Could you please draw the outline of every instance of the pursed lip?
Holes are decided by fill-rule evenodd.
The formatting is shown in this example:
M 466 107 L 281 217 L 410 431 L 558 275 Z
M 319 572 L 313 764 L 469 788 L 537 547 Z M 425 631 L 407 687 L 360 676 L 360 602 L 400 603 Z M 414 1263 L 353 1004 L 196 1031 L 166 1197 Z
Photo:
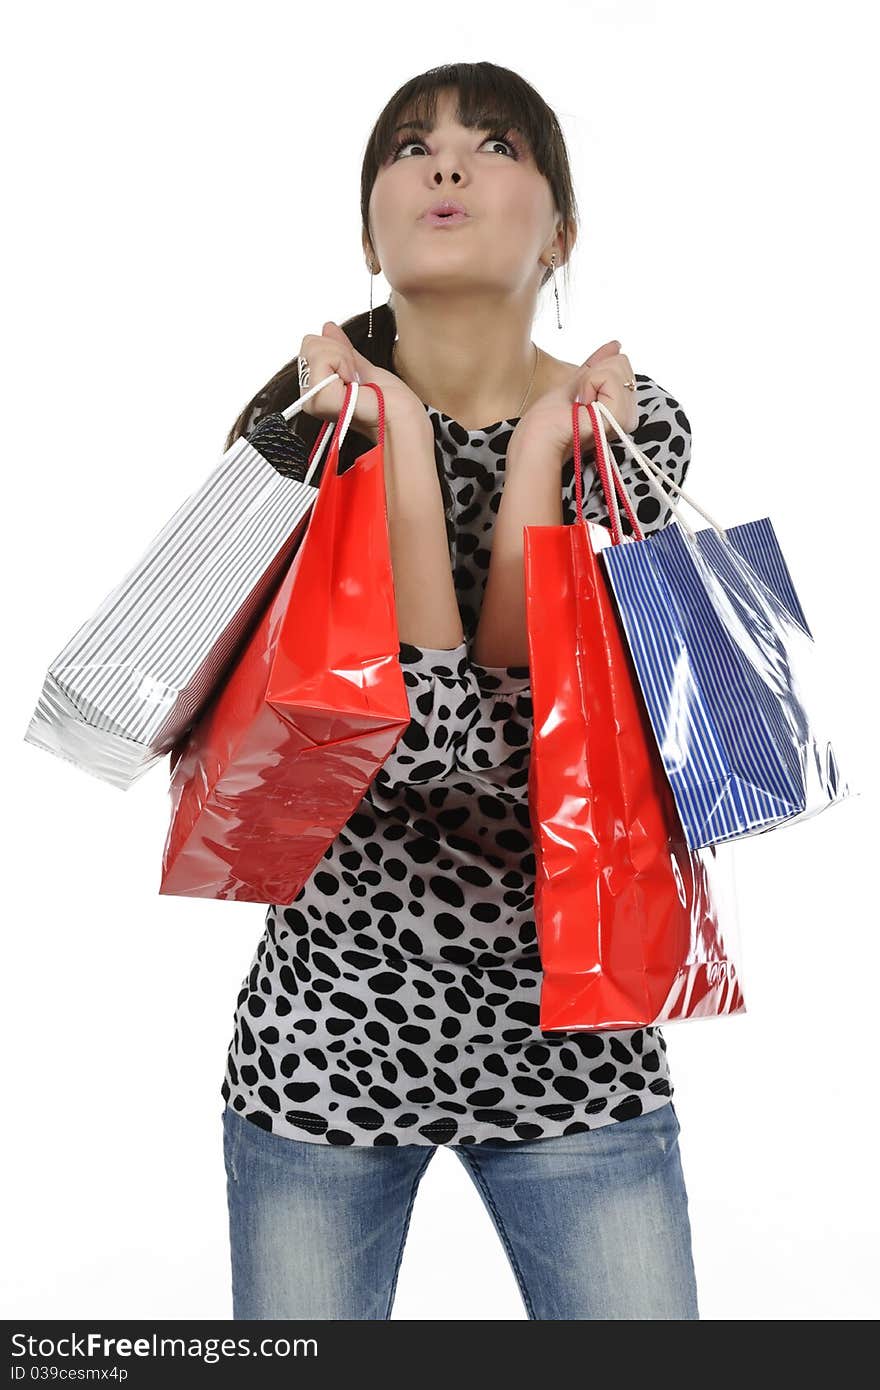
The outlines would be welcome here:
M 422 219 L 433 217 L 441 217 L 445 214 L 459 214 L 465 216 L 469 216 L 468 210 L 460 203 L 453 200 L 445 199 L 436 203 L 424 211 L 421 215 Z

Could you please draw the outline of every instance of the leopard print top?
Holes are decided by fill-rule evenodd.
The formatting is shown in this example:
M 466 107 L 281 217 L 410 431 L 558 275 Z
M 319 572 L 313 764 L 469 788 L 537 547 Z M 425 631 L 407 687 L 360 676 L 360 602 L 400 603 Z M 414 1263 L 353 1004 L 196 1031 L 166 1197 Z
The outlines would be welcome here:
M 451 555 L 465 638 L 455 650 L 433 650 L 401 642 L 400 656 L 413 719 L 359 805 L 292 903 L 269 905 L 263 933 L 240 986 L 221 1092 L 225 1102 L 254 1124 L 286 1138 L 341 1145 L 499 1144 L 577 1132 L 628 1119 L 667 1103 L 673 1096 L 663 1035 L 657 1026 L 612 1033 L 539 1031 L 540 965 L 533 914 L 535 866 L 528 808 L 528 764 L 532 714 L 528 667 L 485 668 L 469 657 L 489 564 L 493 526 L 503 487 L 507 446 L 518 417 L 471 430 L 426 404 L 453 507 Z M 656 464 L 682 483 L 690 460 L 690 427 L 678 402 L 647 376 L 636 374 L 639 423 L 631 437 Z M 656 530 L 669 520 L 638 468 L 609 428 L 608 437 L 644 531 Z M 610 525 L 604 500 L 589 453 L 582 474 L 586 517 Z M 575 518 L 574 461 L 563 465 L 563 520 Z

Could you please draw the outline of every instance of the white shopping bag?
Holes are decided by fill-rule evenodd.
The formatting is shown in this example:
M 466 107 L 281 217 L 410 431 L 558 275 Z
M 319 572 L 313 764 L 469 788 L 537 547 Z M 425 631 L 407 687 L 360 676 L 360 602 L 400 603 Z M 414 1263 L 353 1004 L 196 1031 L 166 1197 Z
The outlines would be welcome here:
M 24 740 L 65 759 L 114 786 L 126 789 L 173 747 L 194 722 L 285 573 L 305 533 L 317 490 L 316 470 L 332 432 L 331 422 L 324 422 L 311 455 L 286 423 L 311 396 L 336 377 L 335 372 L 301 395 L 293 404 L 257 423 L 248 436 L 235 440 L 203 485 L 180 506 L 137 563 L 51 662 Z

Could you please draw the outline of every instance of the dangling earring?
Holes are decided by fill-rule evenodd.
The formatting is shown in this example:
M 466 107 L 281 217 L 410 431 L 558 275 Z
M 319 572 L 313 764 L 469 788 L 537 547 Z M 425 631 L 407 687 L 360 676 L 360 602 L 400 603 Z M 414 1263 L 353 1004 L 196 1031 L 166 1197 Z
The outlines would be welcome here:
M 559 298 L 555 272 L 555 266 L 556 252 L 551 254 L 551 262 L 553 277 L 553 287 L 556 304 L 557 322 L 558 329 L 562 329 L 562 324 L 560 320 L 559 305 Z
M 370 280 L 369 316 L 368 338 L 372 338 L 372 324 L 373 302 L 373 279 L 374 273 L 371 265 L 369 266 Z

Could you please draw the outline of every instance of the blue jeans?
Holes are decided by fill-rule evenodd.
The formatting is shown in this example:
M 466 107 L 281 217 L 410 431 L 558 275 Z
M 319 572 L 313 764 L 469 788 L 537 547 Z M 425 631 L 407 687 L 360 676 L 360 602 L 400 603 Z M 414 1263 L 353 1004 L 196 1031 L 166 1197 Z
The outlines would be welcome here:
M 505 1146 L 450 1144 L 476 1185 L 503 1244 L 530 1319 L 698 1319 L 698 1312 L 687 1198 L 678 1145 L 680 1126 L 672 1101 L 650 1112 L 574 1135 L 513 1142 Z M 436 1150 L 433 1146 L 339 1146 L 272 1135 L 227 1106 L 223 1110 L 223 1139 L 229 1211 L 234 1319 L 389 1319 L 417 1186 Z

